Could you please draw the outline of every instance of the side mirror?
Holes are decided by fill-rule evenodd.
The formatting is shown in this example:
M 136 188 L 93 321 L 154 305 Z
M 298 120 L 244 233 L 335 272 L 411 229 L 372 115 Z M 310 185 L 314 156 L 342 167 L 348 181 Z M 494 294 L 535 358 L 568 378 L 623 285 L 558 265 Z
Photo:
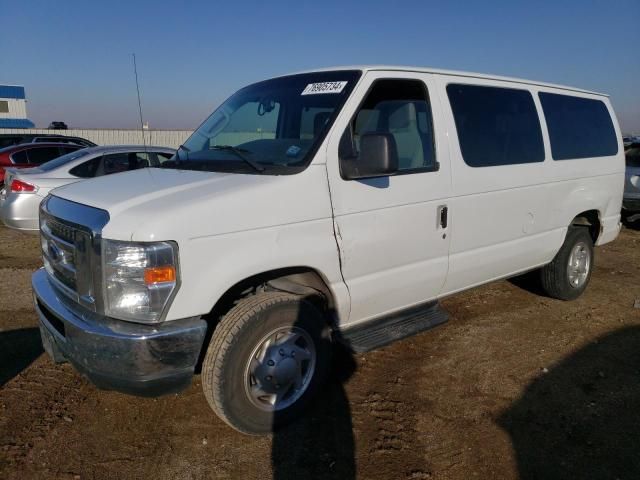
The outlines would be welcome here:
M 344 158 L 341 159 L 341 169 L 343 178 L 348 180 L 372 178 L 393 175 L 398 169 L 398 160 L 397 149 L 394 137 L 389 133 L 372 132 L 361 135 L 360 140 L 360 151 L 358 157 Z

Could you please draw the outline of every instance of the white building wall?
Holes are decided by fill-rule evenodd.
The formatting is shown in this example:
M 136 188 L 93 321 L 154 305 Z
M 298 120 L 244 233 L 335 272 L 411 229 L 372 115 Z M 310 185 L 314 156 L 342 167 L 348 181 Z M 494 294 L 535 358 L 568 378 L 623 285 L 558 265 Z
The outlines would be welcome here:
M 0 98 L 0 101 L 7 101 L 9 113 L 4 112 L 0 112 L 0 118 L 20 119 L 27 118 L 26 111 L 26 104 L 25 100 L 21 99 L 7 98 Z
M 162 146 L 176 148 L 184 143 L 191 134 L 191 130 L 144 130 L 144 142 L 143 141 L 143 132 L 139 130 L 84 129 L 55 130 L 43 129 L 0 129 L 0 133 L 33 134 L 56 134 L 81 137 L 100 145 L 139 144 L 147 143 L 147 145 Z

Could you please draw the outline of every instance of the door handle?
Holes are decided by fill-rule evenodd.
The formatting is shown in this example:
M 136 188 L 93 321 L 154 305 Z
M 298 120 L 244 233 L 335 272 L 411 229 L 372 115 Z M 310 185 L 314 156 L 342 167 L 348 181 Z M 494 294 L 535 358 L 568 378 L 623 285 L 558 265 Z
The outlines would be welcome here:
M 447 205 L 440 205 L 438 208 L 438 219 L 439 227 L 443 229 L 446 229 L 448 225 L 448 209 Z

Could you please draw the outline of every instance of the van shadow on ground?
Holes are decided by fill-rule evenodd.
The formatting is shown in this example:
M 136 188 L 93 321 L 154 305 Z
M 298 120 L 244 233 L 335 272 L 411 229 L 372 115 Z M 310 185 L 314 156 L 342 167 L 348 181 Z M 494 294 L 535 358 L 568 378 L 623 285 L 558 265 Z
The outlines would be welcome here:
M 305 479 L 333 479 L 348 480 L 355 479 L 355 448 L 350 407 L 343 384 L 353 373 L 357 367 L 351 352 L 337 343 L 333 348 L 333 356 L 331 377 L 318 397 L 300 419 L 289 425 L 274 432 L 272 444 L 272 464 L 274 480 Z
M 521 479 L 640 479 L 640 325 L 618 330 L 599 339 L 576 352 L 531 383 L 521 398 L 499 418 L 499 425 L 511 435 Z
M 533 270 L 507 279 L 508 282 L 517 287 L 537 296 L 548 297 L 548 294 L 543 290 L 540 278 L 540 274 L 539 270 Z
M 0 387 L 2 386 L 25 369 L 38 357 L 43 353 L 40 333 L 38 328 L 24 328 L 13 330 L 0 332 Z

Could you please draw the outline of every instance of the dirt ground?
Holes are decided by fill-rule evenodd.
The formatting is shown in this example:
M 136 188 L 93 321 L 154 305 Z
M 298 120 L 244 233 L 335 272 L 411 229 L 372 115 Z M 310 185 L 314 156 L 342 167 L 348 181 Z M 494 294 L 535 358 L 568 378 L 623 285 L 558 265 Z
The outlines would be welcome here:
M 181 394 L 155 399 L 138 398 L 95 389 L 68 365 L 54 365 L 42 351 L 30 290 L 30 273 L 40 266 L 37 238 L 0 228 L 0 479 L 112 479 L 119 478 L 180 479 L 356 478 L 363 479 L 591 479 L 640 479 L 640 309 L 633 306 L 640 297 L 640 229 L 626 228 L 615 242 L 596 250 L 596 268 L 586 295 L 570 304 L 542 297 L 524 280 L 502 281 L 449 298 L 442 303 L 451 315 L 450 322 L 436 329 L 355 358 L 338 351 L 333 380 L 303 420 L 269 437 L 249 437 L 231 430 L 211 412 L 203 396 L 199 377 Z

